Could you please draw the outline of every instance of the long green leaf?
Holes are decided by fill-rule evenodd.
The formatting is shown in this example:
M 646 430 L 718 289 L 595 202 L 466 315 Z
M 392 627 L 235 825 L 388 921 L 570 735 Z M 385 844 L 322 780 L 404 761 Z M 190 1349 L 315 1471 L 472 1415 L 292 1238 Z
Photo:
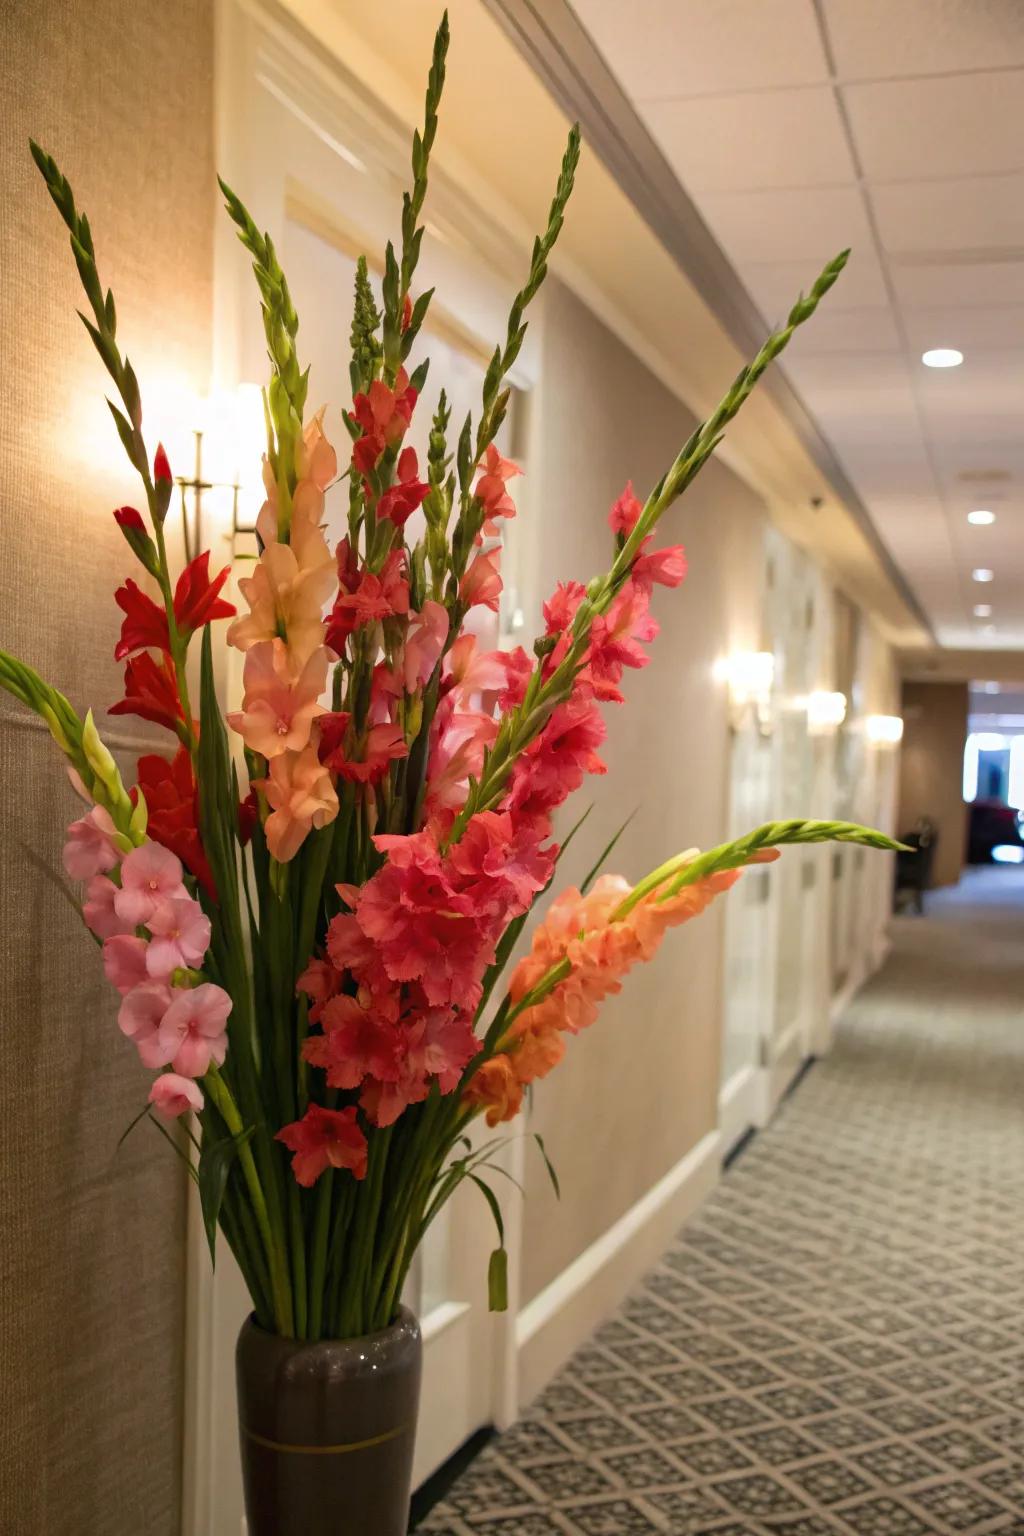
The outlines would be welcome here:
M 254 1127 L 249 1127 L 239 1134 L 203 1147 L 200 1158 L 198 1184 L 203 1220 L 211 1255 L 211 1262 L 215 1265 L 216 1256 L 215 1252 L 217 1223 L 232 1165 L 241 1150 L 254 1135 Z
M 507 1253 L 505 1247 L 504 1224 L 498 1200 L 490 1186 L 475 1174 L 471 1172 L 468 1176 L 485 1197 L 495 1222 L 499 1238 L 499 1246 L 490 1256 L 488 1275 L 489 1311 L 500 1312 L 507 1310 L 508 1301 L 507 1286 Z
M 600 873 L 605 863 L 629 825 L 636 815 L 639 808 L 638 806 L 627 817 L 605 847 L 597 860 L 582 882 L 580 889 L 582 894 L 586 894 L 593 882 Z

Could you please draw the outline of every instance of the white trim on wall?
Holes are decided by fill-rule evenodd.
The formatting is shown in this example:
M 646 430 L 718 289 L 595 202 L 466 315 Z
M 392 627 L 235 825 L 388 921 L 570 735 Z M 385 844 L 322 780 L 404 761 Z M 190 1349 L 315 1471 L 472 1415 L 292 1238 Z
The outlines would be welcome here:
M 523 1406 L 537 1395 L 579 1346 L 619 1306 L 638 1279 L 656 1262 L 678 1231 L 713 1190 L 720 1175 L 722 1142 L 718 1129 L 708 1133 L 637 1202 L 520 1311 L 516 1323 L 518 1399 Z

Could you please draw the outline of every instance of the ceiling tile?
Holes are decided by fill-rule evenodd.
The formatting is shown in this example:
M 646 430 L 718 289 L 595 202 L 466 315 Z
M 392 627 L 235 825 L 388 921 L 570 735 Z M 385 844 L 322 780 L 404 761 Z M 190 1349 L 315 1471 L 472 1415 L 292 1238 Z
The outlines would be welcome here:
M 801 261 L 745 262 L 741 273 L 748 290 L 766 319 L 773 323 L 785 315 L 799 294 L 807 291 L 820 270 L 820 261 L 805 259 Z M 855 245 L 848 264 L 827 297 L 819 316 L 826 311 L 831 315 L 847 310 L 864 310 L 871 307 L 888 308 L 888 297 L 881 267 L 871 243 L 861 241 Z
M 873 187 L 871 192 L 883 244 L 889 252 L 906 254 L 979 251 L 1019 255 L 1024 252 L 1024 174 L 993 177 L 960 178 Z
M 1019 357 L 1024 357 L 1024 304 L 1016 306 L 998 307 L 914 309 L 904 311 L 903 322 L 908 339 L 915 352 L 939 346 L 954 347 L 965 353 L 970 362 L 975 351 L 1014 350 Z
M 916 308 L 962 309 L 974 306 L 1024 305 L 1024 260 L 995 262 L 976 261 L 967 259 L 957 262 L 916 263 L 902 258 L 890 260 L 892 282 L 904 314 Z
M 839 360 L 831 356 L 807 355 L 786 360 L 784 366 L 805 400 L 840 445 L 848 434 L 857 435 L 887 427 L 890 437 L 904 426 L 912 426 L 917 420 L 916 406 L 907 365 L 902 355 L 889 353 L 850 354 Z
M 1016 70 L 916 80 L 889 81 L 844 87 L 843 94 L 864 176 L 873 181 L 898 181 L 932 177 L 938 172 L 947 177 L 998 174 L 1019 170 L 1024 162 L 1024 71 Z
M 651 102 L 642 109 L 651 128 L 685 187 L 692 192 L 822 186 L 854 183 L 855 171 L 833 91 L 826 85 L 785 91 L 751 92 L 714 98 Z
M 894 0 L 822 0 L 823 13 L 837 68 L 843 77 L 886 78 L 999 67 L 1006 65 L 1024 65 L 1024 9 L 1017 0 Z
M 814 354 L 831 354 L 838 369 L 843 366 L 843 354 L 868 352 L 901 351 L 901 339 L 890 310 L 883 308 L 832 310 L 830 295 L 816 312 L 811 323 L 801 327 L 791 341 L 786 355 L 789 360 Z
M 859 192 L 853 187 L 806 191 L 768 191 L 708 194 L 701 199 L 701 210 L 717 239 L 742 272 L 745 262 L 815 260 L 821 265 L 847 246 L 871 247 L 871 234 Z
M 685 0 L 574 0 L 574 9 L 624 86 L 637 101 L 707 95 L 778 86 L 826 82 L 829 74 L 812 0 Z

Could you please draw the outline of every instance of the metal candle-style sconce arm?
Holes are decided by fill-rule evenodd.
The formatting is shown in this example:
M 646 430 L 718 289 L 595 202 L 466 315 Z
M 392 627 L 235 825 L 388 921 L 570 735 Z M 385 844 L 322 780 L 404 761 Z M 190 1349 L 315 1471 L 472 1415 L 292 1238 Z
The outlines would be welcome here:
M 242 486 L 237 476 L 233 481 L 217 481 L 204 479 L 202 468 L 202 456 L 203 430 L 195 429 L 193 435 L 196 442 L 193 477 L 177 476 L 175 482 L 181 494 L 182 523 L 186 563 L 200 553 L 202 545 L 202 496 L 204 492 L 219 489 L 231 490 L 232 496 L 231 535 L 232 542 L 239 534 L 253 534 L 256 530 L 255 524 L 245 524 L 239 521 L 239 509 Z M 190 520 L 188 502 L 189 491 L 193 498 L 192 515 Z

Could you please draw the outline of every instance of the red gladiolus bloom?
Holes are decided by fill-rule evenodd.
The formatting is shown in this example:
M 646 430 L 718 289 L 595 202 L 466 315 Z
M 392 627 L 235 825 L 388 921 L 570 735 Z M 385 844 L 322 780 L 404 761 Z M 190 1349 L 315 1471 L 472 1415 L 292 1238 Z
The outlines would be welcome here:
M 154 456 L 153 467 L 154 480 L 172 481 L 172 474 L 167 455 L 162 443 L 159 443 Z
M 236 616 L 235 606 L 218 596 L 230 572 L 227 566 L 211 581 L 209 574 L 209 551 L 203 551 L 183 570 L 176 585 L 174 597 L 174 610 L 177 627 L 183 635 L 188 635 L 216 619 Z
M 114 652 L 115 660 L 122 660 L 134 652 L 149 648 L 167 651 L 170 643 L 166 612 L 143 592 L 131 578 L 115 591 L 115 601 L 125 614 L 119 640 Z
M 138 781 L 148 808 L 148 836 L 177 855 L 186 868 L 195 876 L 212 899 L 216 900 L 216 890 L 211 870 L 203 848 L 198 828 L 197 788 L 188 751 L 182 745 L 171 762 L 156 754 L 140 757 L 137 766 Z
M 418 392 L 409 385 L 408 376 L 404 368 L 399 368 L 394 389 L 390 389 L 382 380 L 375 380 L 366 394 L 356 394 L 353 404 L 353 415 L 363 434 L 353 448 L 353 462 L 361 474 L 367 475 L 373 470 L 386 448 L 396 447 L 408 428 Z
M 339 545 L 339 584 L 342 588 L 329 618 L 325 642 L 337 655 L 341 655 L 349 635 L 362 625 L 381 621 L 391 617 L 408 615 L 409 610 L 409 588 L 405 573 L 405 556 L 402 550 L 392 550 L 379 573 L 357 572 L 353 577 L 342 571 L 342 551 Z
M 144 653 L 127 661 L 125 672 L 125 699 L 110 707 L 109 714 L 134 714 L 174 731 L 184 720 L 174 669 L 169 657 L 165 654 L 158 663 L 149 653 Z
M 379 499 L 376 510 L 378 519 L 388 519 L 398 527 L 402 527 L 412 513 L 420 507 L 429 493 L 429 485 L 418 480 L 418 461 L 415 449 L 405 448 L 399 458 L 397 467 L 398 481 L 384 492 Z
M 259 812 L 256 791 L 251 788 L 246 797 L 239 802 L 238 809 L 238 833 L 240 843 L 243 847 L 247 846 L 252 836 L 259 818 Z
M 292 1167 L 297 1182 L 306 1187 L 312 1186 L 327 1168 L 349 1169 L 357 1180 L 365 1178 L 367 1167 L 367 1141 L 358 1124 L 355 1107 L 349 1107 L 339 1111 L 330 1110 L 312 1103 L 302 1119 L 285 1127 L 275 1136 L 293 1152 Z
M 142 516 L 134 507 L 125 506 L 114 510 L 113 515 L 117 524 L 123 528 L 129 528 L 144 533 L 146 529 Z

